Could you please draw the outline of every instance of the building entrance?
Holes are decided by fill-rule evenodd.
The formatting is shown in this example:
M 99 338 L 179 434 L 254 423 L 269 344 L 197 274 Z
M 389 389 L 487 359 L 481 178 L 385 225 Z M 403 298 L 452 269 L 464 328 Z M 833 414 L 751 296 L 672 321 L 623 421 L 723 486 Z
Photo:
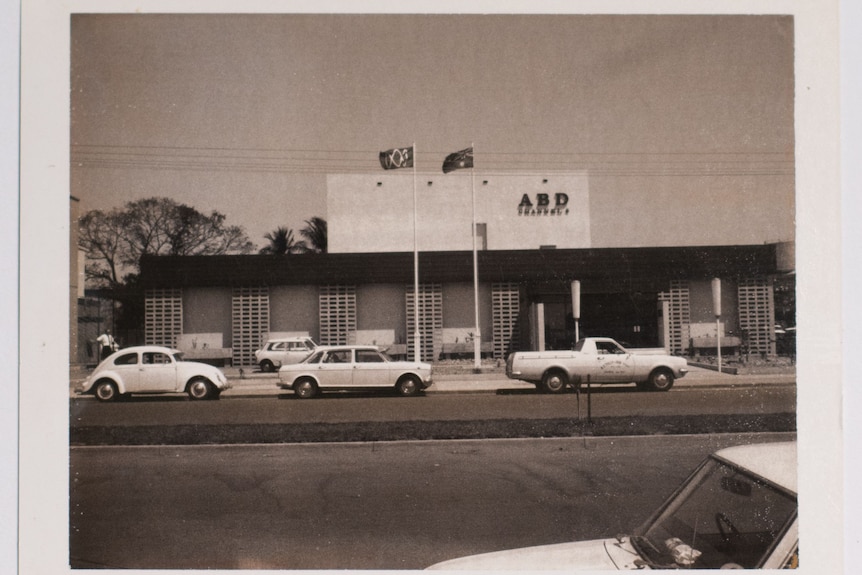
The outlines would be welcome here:
M 612 337 L 627 347 L 660 347 L 659 328 L 660 305 L 657 293 L 624 293 L 581 294 L 580 319 L 577 332 L 580 337 L 591 336 Z M 571 295 L 555 295 L 543 294 L 538 303 L 543 303 L 544 315 L 545 349 L 571 349 L 575 340 L 575 322 L 573 317 Z

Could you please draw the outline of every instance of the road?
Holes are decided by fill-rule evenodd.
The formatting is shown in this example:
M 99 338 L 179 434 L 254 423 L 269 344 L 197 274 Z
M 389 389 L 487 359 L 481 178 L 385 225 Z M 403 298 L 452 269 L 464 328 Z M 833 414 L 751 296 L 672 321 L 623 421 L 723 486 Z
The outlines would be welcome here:
M 441 393 L 411 398 L 342 394 L 332 394 L 310 400 L 297 399 L 293 394 L 222 397 L 220 401 L 194 402 L 183 396 L 138 397 L 116 403 L 102 404 L 90 398 L 76 398 L 70 405 L 70 445 L 183 445 L 217 443 L 270 443 L 336 441 L 387 441 L 392 440 L 594 436 L 734 432 L 795 431 L 795 386 L 756 385 L 739 388 L 684 388 L 666 393 L 640 393 L 631 388 L 603 389 L 590 396 L 571 394 L 552 396 L 529 390 L 510 390 L 469 393 Z
M 657 506 L 709 451 L 732 444 L 793 438 L 793 434 L 724 434 L 688 436 L 316 444 L 130 447 L 75 447 L 71 448 L 70 545 L 71 565 L 78 568 L 365 569 L 418 569 L 445 559 L 492 550 L 607 536 L 629 532 Z

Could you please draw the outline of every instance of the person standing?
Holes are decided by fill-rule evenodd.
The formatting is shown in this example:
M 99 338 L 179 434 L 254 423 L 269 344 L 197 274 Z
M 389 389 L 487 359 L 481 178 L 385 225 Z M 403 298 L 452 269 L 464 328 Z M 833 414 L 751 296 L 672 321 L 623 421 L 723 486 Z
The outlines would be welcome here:
M 102 334 L 96 340 L 100 347 L 101 353 L 100 360 L 103 360 L 109 356 L 116 348 L 116 343 L 109 329 Z

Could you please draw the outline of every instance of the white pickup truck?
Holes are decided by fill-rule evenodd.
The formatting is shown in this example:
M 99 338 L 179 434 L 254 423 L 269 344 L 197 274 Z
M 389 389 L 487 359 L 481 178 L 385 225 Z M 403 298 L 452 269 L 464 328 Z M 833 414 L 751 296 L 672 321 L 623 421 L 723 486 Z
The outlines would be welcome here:
M 569 386 L 592 384 L 623 383 L 636 383 L 640 390 L 665 391 L 671 389 L 675 379 L 682 377 L 687 373 L 687 360 L 681 357 L 671 356 L 652 349 L 637 350 L 625 348 L 611 338 L 597 337 L 589 337 L 579 340 L 573 350 L 514 352 L 507 358 L 506 373 L 508 378 L 526 381 L 549 393 L 561 393 Z

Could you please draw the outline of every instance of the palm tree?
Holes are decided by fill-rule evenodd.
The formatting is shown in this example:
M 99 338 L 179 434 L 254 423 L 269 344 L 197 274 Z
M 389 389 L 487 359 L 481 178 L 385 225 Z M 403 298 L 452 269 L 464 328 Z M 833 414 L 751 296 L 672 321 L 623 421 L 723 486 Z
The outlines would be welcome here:
M 296 242 L 294 237 L 293 230 L 286 227 L 280 226 L 275 230 L 266 234 L 264 238 L 269 241 L 269 245 L 262 248 L 259 253 L 263 254 L 278 255 L 282 255 L 304 251 L 307 249 L 304 242 Z
M 300 242 L 307 246 L 307 250 L 312 252 L 323 253 L 327 253 L 327 223 L 324 219 L 315 216 L 310 219 L 305 221 L 306 226 L 299 232 L 307 242 Z

